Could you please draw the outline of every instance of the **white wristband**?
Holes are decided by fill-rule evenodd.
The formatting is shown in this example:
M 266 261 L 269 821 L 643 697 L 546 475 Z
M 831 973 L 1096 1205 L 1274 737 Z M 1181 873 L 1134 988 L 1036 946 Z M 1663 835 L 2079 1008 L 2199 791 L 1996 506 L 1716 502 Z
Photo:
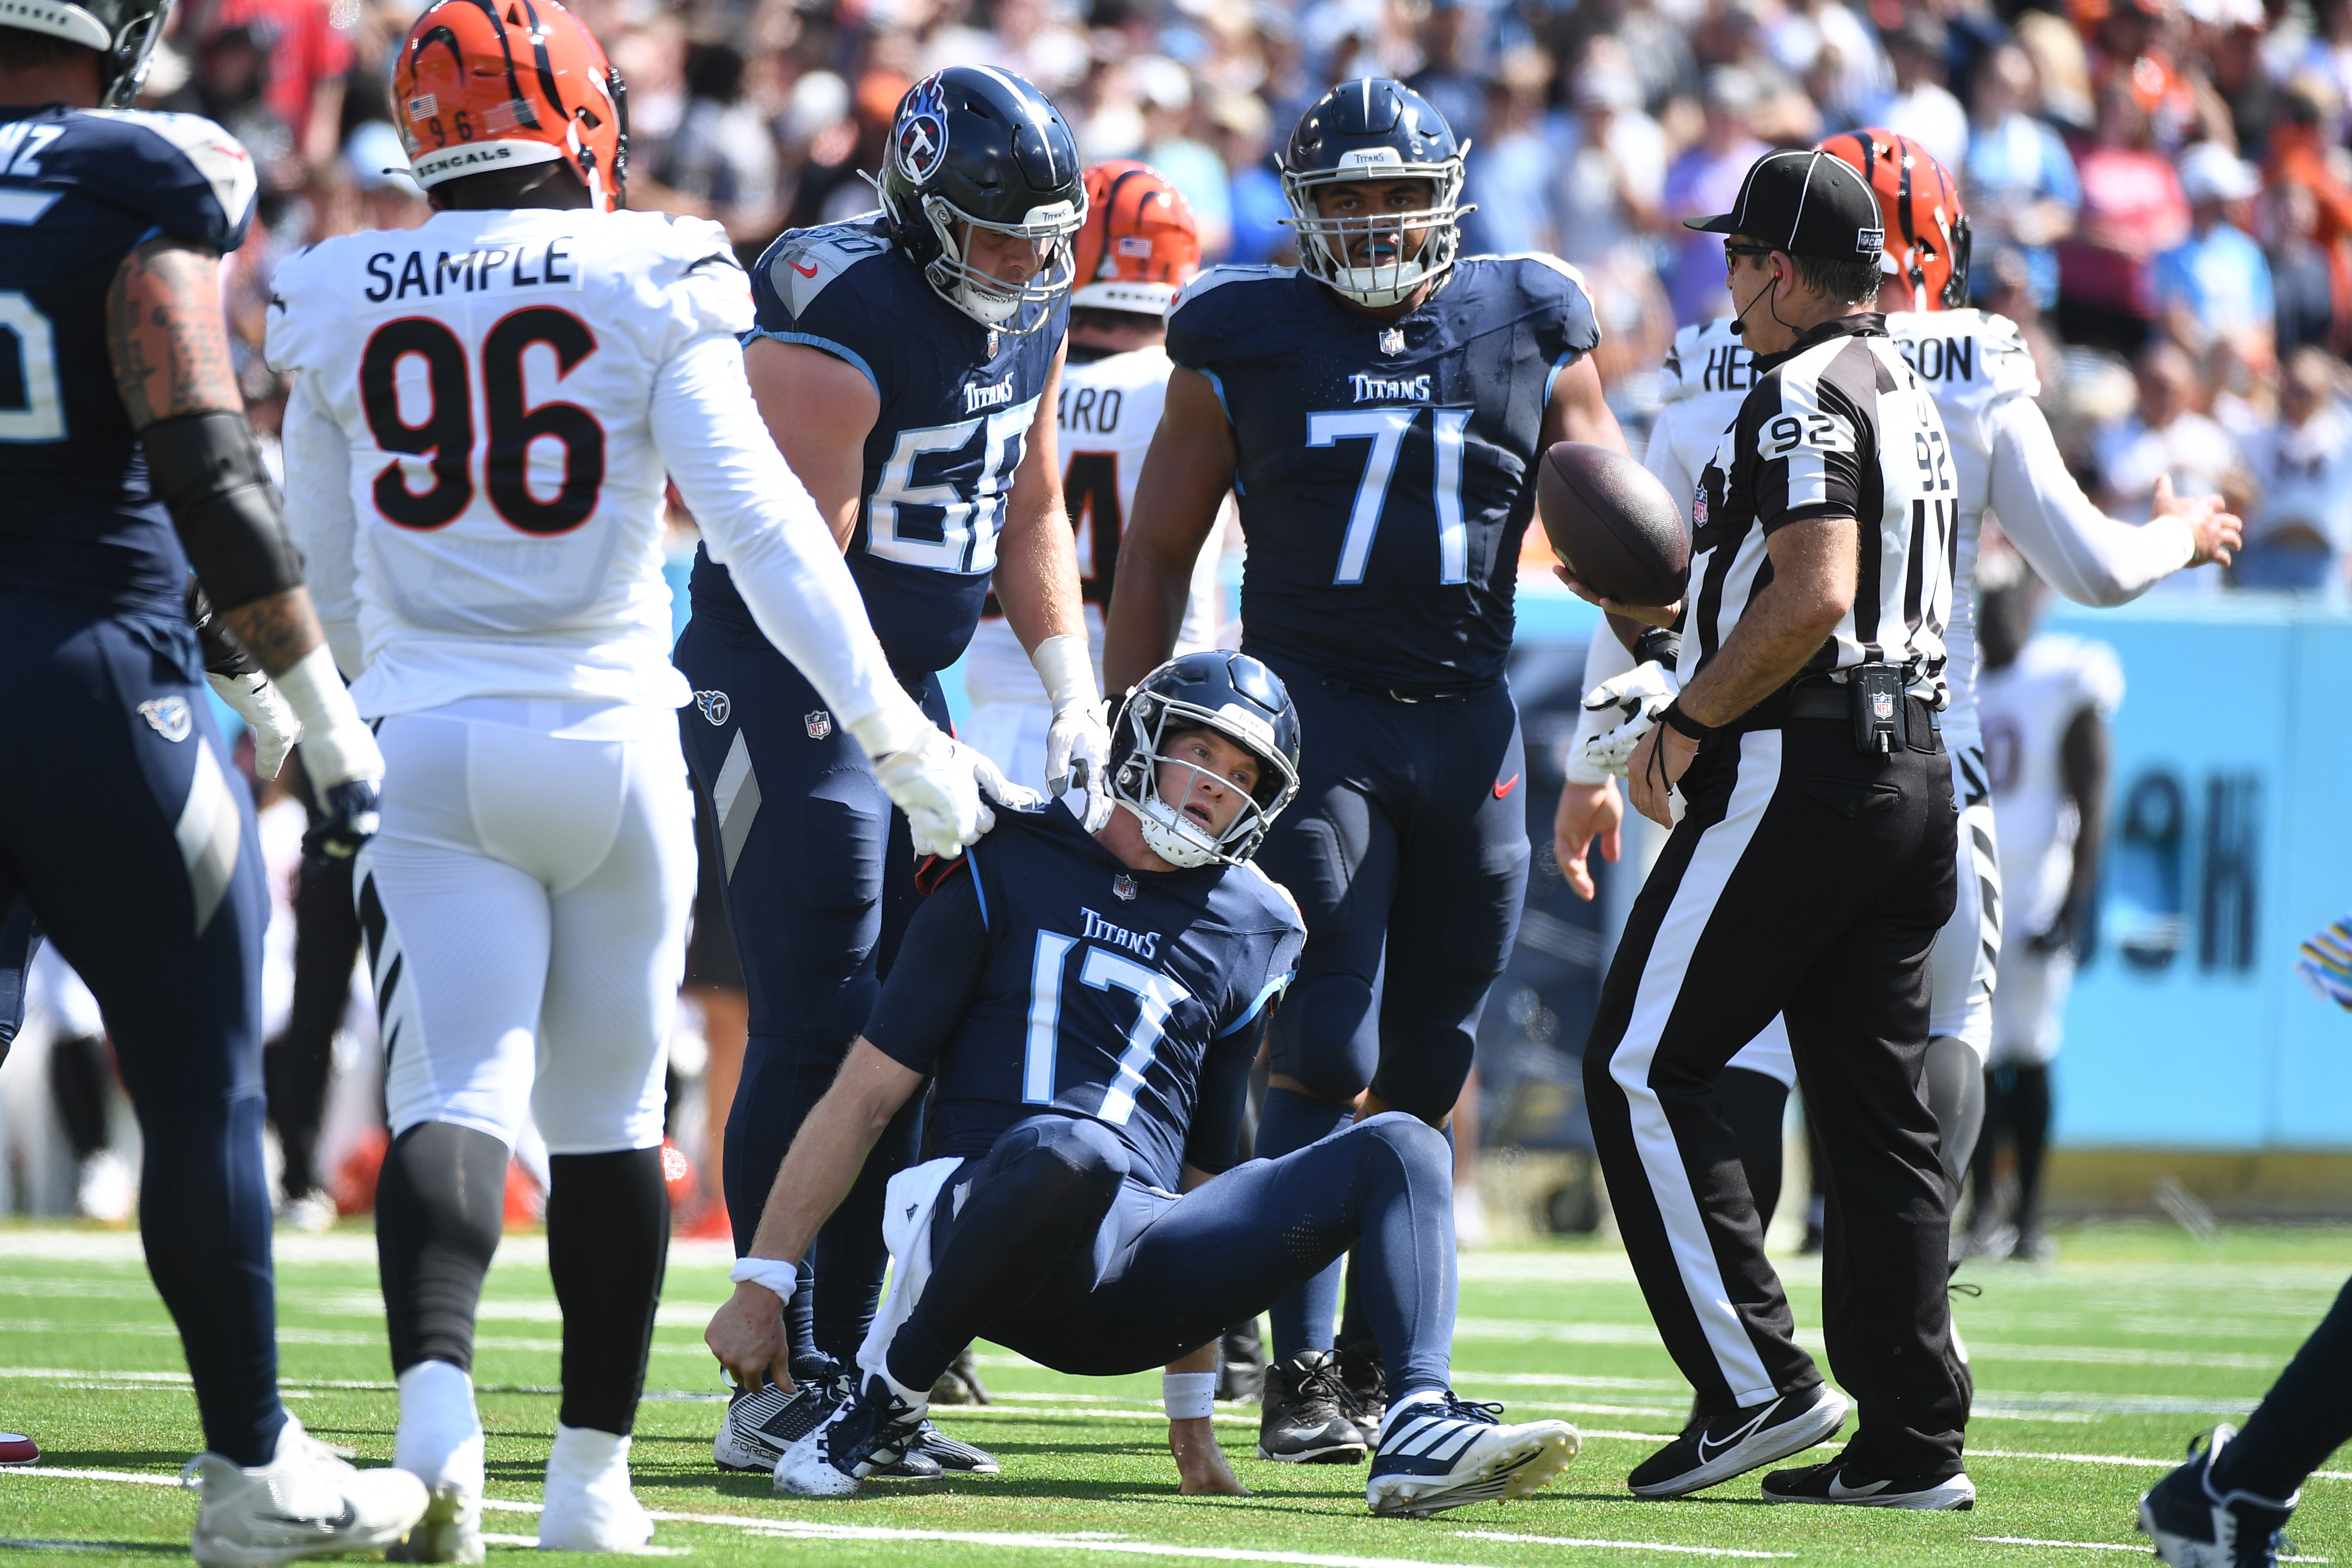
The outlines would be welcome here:
M 1100 700 L 1087 637 L 1081 634 L 1062 634 L 1044 639 L 1029 656 L 1056 714 L 1076 702 L 1099 708 Z
M 752 1257 L 739 1258 L 730 1268 L 730 1279 L 736 1283 L 753 1283 L 772 1291 L 784 1303 L 789 1303 L 797 1286 L 797 1264 L 787 1261 Z
M 914 700 L 894 686 L 881 709 L 856 720 L 846 721 L 845 725 L 872 761 L 923 746 L 937 731 Z
M 1162 1372 L 1163 1405 L 1170 1420 L 1201 1419 L 1212 1415 L 1218 1374 L 1211 1372 L 1178 1373 Z

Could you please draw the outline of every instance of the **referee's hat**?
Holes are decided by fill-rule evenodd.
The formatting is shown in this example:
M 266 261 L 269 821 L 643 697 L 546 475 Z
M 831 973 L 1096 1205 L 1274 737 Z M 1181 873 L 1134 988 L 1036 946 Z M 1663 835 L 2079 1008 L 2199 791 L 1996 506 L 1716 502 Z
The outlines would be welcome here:
M 1865 258 L 1876 263 L 1884 248 L 1884 230 L 1879 204 L 1868 183 L 1852 166 L 1834 155 L 1814 150 L 1772 152 L 1758 159 L 1747 174 L 1731 213 L 1684 220 L 1685 227 L 1705 232 L 1745 235 L 1790 255 L 1835 259 Z

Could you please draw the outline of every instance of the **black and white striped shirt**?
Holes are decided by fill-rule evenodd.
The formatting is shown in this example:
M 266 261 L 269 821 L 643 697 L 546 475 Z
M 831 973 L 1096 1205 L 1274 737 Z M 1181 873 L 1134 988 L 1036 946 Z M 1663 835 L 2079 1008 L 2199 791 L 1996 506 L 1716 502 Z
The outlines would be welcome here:
M 1813 327 L 1786 353 L 1754 360 L 1757 381 L 1700 478 L 1693 506 L 1694 532 L 1680 677 L 1685 685 L 1710 661 L 1773 573 L 1765 541 L 1779 527 L 1819 517 L 1852 516 L 1859 524 L 1860 559 L 1854 604 L 1804 668 L 1818 673 L 1875 662 L 1902 667 L 1909 691 L 1939 710 L 1946 702 L 1944 630 L 1950 614 L 1958 503 L 1954 462 L 1937 405 L 1888 338 L 1878 314 L 1860 314 Z

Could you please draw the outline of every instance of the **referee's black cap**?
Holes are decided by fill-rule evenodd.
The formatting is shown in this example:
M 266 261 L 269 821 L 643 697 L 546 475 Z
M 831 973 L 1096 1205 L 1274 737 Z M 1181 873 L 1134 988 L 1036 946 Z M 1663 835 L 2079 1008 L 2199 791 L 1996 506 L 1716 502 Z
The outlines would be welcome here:
M 1790 255 L 1833 259 L 1865 258 L 1877 262 L 1884 248 L 1883 221 L 1878 199 L 1864 177 L 1840 157 L 1817 151 L 1776 151 L 1760 157 L 1748 171 L 1731 213 L 1685 220 L 1685 227 L 1705 232 L 1744 235 Z

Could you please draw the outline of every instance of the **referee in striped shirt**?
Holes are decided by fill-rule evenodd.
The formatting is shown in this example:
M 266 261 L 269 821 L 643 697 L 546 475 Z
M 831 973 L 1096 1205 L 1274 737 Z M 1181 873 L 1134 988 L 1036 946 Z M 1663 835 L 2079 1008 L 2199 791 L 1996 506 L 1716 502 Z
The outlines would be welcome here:
M 1767 1500 L 1967 1509 L 1975 1494 L 1960 1461 L 1966 1407 L 1951 1357 L 1946 1293 L 1948 1197 L 1921 1075 L 1929 1033 L 1929 948 L 1954 908 L 1956 812 L 1938 731 L 1956 502 L 1952 461 L 1938 413 L 1868 307 L 1880 286 L 1880 207 L 1861 175 L 1826 153 L 1770 153 L 1748 172 L 1735 212 L 1689 224 L 1724 236 L 1729 287 L 1758 380 L 1700 480 L 1677 672 L 1681 691 L 1629 759 L 1634 806 L 1674 831 L 1627 920 L 1583 1059 L 1591 1123 L 1625 1244 L 1664 1341 L 1699 1395 L 1694 1423 L 1629 1477 L 1637 1496 L 1681 1497 L 1813 1446 L 1840 1429 L 1848 1406 L 1798 1343 L 1730 1130 L 1709 1103 L 1717 1073 L 1777 1013 L 1785 1016 L 1801 1089 L 1827 1162 L 1823 1324 L 1832 1368 L 1860 1407 L 1859 1433 L 1835 1460 L 1766 1477 Z M 1664 625 L 1675 614 L 1606 606 Z

